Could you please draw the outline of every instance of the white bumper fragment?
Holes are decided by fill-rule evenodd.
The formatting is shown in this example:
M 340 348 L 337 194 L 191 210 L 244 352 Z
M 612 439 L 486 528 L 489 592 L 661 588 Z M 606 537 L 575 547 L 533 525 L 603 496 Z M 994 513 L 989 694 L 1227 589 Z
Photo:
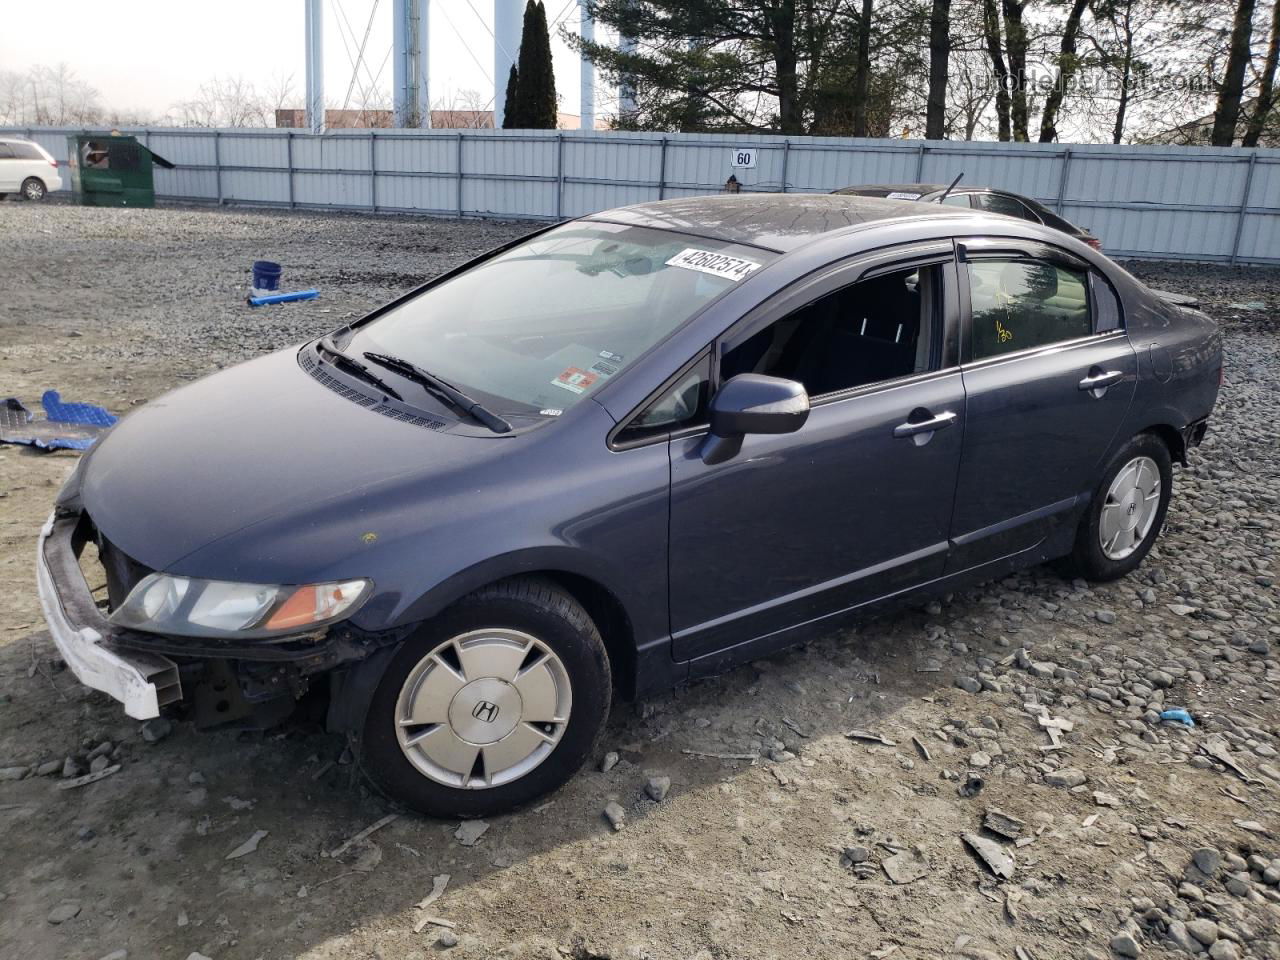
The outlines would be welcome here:
M 154 654 L 135 652 L 118 652 L 102 645 L 103 635 L 92 627 L 74 625 L 66 614 L 60 593 L 45 555 L 45 545 L 53 530 L 54 520 L 52 514 L 42 529 L 37 546 L 37 582 L 40 601 L 54 642 L 69 668 L 83 684 L 107 694 L 122 704 L 128 716 L 141 720 L 158 717 L 161 701 L 157 684 L 166 691 L 165 701 L 173 699 L 172 692 L 177 684 L 177 666 L 168 658 Z M 62 584 L 63 589 L 88 589 L 86 584 Z

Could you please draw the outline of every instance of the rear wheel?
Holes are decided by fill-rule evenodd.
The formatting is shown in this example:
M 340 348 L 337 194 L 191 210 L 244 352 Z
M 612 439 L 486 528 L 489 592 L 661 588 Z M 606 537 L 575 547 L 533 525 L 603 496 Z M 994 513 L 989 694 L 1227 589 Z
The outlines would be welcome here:
M 1062 563 L 1065 572 L 1098 581 L 1114 580 L 1134 570 L 1149 552 L 1163 525 L 1168 507 L 1172 482 L 1172 464 L 1168 447 L 1157 436 L 1143 433 L 1133 438 L 1109 461 L 1079 528 L 1072 553 Z
M 38 177 L 29 177 L 23 183 L 21 189 L 21 194 L 24 199 L 31 201 L 35 201 L 42 200 L 46 194 L 46 189 L 44 184 Z
M 536 578 L 519 578 L 492 585 L 459 601 L 412 636 L 392 659 L 373 697 L 362 736 L 362 762 L 369 777 L 390 795 L 418 811 L 435 816 L 486 816 L 516 807 L 564 784 L 593 752 L 607 718 L 611 695 L 610 666 L 600 634 L 584 609 L 551 582 Z

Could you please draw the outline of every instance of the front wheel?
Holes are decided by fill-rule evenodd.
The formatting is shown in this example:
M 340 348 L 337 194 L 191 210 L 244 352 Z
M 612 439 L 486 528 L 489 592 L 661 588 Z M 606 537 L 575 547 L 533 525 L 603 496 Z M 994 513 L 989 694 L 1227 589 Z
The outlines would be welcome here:
M 24 199 L 31 201 L 38 201 L 43 199 L 46 194 L 46 189 L 44 183 L 36 177 L 29 177 L 23 183 L 21 189 L 21 194 Z
M 431 816 L 484 817 L 516 807 L 565 784 L 593 752 L 607 720 L 611 696 L 610 667 L 604 644 L 594 623 L 580 605 L 548 580 L 519 577 L 487 587 L 459 601 L 413 635 L 393 657 L 374 694 L 363 730 L 361 756 L 366 774 L 392 797 Z
M 1172 461 L 1166 444 L 1155 435 L 1143 433 L 1133 438 L 1107 464 L 1093 498 L 1081 522 L 1072 553 L 1062 563 L 1065 572 L 1096 581 L 1108 581 L 1120 578 L 1139 566 L 1161 531 L 1169 504 L 1172 484 Z

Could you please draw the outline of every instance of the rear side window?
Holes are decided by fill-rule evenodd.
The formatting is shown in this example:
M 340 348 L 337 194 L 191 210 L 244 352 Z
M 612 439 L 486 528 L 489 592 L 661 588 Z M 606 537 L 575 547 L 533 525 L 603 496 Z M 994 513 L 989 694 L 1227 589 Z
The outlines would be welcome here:
M 1040 222 L 1038 217 L 1023 204 L 1012 197 L 1000 194 L 976 194 L 972 196 L 977 207 L 985 211 L 1019 218 L 1036 222 Z
M 14 154 L 9 143 L 0 142 L 0 159 L 14 159 Z
M 971 308 L 971 354 L 974 361 L 1087 336 L 1093 332 L 1088 279 L 1085 273 L 1042 260 L 1026 259 L 986 259 L 967 262 Z
M 949 194 L 941 200 L 941 204 L 966 208 L 970 208 L 970 203 L 969 196 L 964 194 Z
M 1093 292 L 1096 318 L 1095 331 L 1100 333 L 1123 328 L 1123 317 L 1118 297 L 1110 283 L 1097 273 L 1090 273 L 1090 281 Z
M 35 145 L 31 143 L 19 142 L 13 142 L 8 145 L 13 152 L 14 157 L 19 159 L 38 160 L 44 160 L 46 159 Z

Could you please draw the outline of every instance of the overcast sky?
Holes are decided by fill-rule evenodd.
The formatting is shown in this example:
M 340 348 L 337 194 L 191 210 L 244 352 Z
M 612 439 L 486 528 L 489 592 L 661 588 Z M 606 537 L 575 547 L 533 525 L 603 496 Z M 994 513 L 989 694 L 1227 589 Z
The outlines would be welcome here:
M 304 102 L 304 0 L 125 0 L 113 3 L 96 0 L 68 0 L 56 6 L 31 5 L 30 0 L 0 0 L 0 69 L 24 70 L 32 65 L 65 62 L 100 91 L 105 106 L 161 113 L 177 102 L 193 97 L 201 83 L 214 76 L 243 76 L 259 87 L 271 86 L 274 79 L 292 75 L 299 108 Z M 466 89 L 481 91 L 487 101 L 493 90 L 492 0 L 435 0 L 431 3 L 430 68 L 432 101 Z M 363 35 L 376 0 L 325 0 L 325 100 L 342 104 L 353 72 L 343 37 L 354 51 Z M 392 67 L 390 61 L 392 0 L 379 0 L 365 57 L 383 90 L 390 92 Z M 551 32 L 561 110 L 577 114 L 579 107 L 579 61 L 558 38 L 554 25 Z M 578 23 L 577 0 L 545 0 L 549 23 L 561 19 L 576 31 Z M 18 28 L 35 17 L 36 29 Z M 606 105 L 597 94 L 598 110 Z

